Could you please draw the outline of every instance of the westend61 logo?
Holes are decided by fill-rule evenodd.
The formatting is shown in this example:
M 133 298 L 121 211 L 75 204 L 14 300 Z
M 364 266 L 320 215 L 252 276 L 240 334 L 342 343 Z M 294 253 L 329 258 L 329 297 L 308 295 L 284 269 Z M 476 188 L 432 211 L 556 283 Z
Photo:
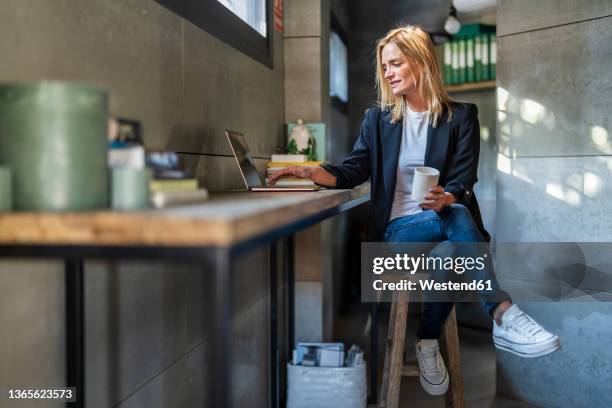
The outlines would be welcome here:
M 362 244 L 361 283 L 363 301 L 392 301 L 392 297 L 400 292 L 422 292 L 426 297 L 419 296 L 413 297 L 415 300 L 422 299 L 429 301 L 470 301 L 477 298 L 477 293 L 492 291 L 493 284 L 487 272 L 492 266 L 492 260 L 487 243 L 476 243 L 443 241 L 439 243 L 424 242 L 416 243 L 398 243 L 374 242 Z
M 426 256 L 422 254 L 418 257 L 413 257 L 406 254 L 397 254 L 392 257 L 377 257 L 373 258 L 373 263 L 372 272 L 377 275 L 389 271 L 403 271 L 414 275 L 417 271 L 425 272 L 435 270 L 453 271 L 458 274 L 462 274 L 467 271 L 477 270 L 480 271 L 486 268 L 484 262 L 487 257 L 487 253 L 480 257 L 444 257 Z

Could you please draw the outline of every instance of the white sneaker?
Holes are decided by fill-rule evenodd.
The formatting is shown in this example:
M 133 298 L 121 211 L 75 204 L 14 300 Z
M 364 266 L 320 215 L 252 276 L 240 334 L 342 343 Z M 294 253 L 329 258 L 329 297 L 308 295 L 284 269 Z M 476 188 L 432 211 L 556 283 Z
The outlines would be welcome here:
M 561 346 L 557 336 L 547 331 L 525 313 L 515 304 L 514 304 L 503 313 L 501 326 L 494 319 L 493 326 L 493 340 L 496 348 L 507 351 L 519 356 L 529 358 L 543 356 L 558 350 Z
M 431 395 L 441 395 L 447 392 L 449 384 L 449 376 L 443 359 L 439 351 L 438 340 L 432 339 L 423 339 L 415 343 L 416 354 L 420 371 L 420 382 L 424 390 Z

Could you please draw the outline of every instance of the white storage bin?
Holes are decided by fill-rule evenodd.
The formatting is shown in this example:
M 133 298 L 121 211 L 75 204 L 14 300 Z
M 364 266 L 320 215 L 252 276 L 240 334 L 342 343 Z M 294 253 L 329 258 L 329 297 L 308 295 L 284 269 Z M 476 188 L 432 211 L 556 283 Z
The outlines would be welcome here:
M 365 408 L 367 404 L 366 364 L 362 364 L 352 367 L 329 367 L 305 366 L 288 364 L 288 387 L 287 408 Z

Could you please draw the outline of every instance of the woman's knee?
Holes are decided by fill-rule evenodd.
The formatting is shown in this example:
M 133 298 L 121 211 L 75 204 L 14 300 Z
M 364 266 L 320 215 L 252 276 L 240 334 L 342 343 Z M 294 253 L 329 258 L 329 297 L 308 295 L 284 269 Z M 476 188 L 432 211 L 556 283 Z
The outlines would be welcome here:
M 449 213 L 447 213 L 446 226 L 450 231 L 461 232 L 464 239 L 468 239 L 472 242 L 476 242 L 485 241 L 481 234 L 475 221 L 472 216 L 471 212 L 463 204 L 453 204 L 448 207 Z
M 452 204 L 447 207 L 452 215 L 454 217 L 463 218 L 467 218 L 471 219 L 472 218 L 471 214 L 467 208 L 467 207 L 462 204 L 455 203 L 453 204 Z
M 477 228 L 474 220 L 470 212 L 467 207 L 461 204 L 452 204 L 446 208 L 449 210 L 448 220 L 454 225 L 458 225 L 471 226 Z

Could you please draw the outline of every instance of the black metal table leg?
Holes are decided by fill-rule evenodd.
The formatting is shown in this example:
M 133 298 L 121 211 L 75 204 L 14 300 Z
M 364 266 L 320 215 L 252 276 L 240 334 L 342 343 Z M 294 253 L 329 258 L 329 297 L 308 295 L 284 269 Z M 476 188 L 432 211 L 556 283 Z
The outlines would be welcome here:
M 209 378 L 210 390 L 209 394 L 211 400 L 209 406 L 214 407 L 231 407 L 231 398 L 230 394 L 231 384 L 231 312 L 232 308 L 231 285 L 231 262 L 229 249 L 219 248 L 213 252 L 212 264 L 213 268 L 213 318 L 207 320 L 213 324 L 208 326 L 210 335 L 209 355 L 211 360 Z M 205 266 L 205 274 L 210 272 Z
M 277 250 L 277 243 L 273 242 L 270 246 L 270 251 L 269 255 L 270 263 L 269 289 L 270 297 L 270 347 L 269 351 L 270 355 L 270 397 L 269 395 L 270 406 L 274 408 L 279 408 L 279 390 L 280 378 L 279 355 L 278 330 L 278 298 L 277 281 L 278 277 Z
M 65 302 L 66 324 L 66 375 L 67 387 L 76 387 L 76 402 L 67 403 L 67 407 L 78 407 L 80 408 L 85 406 L 85 331 L 84 308 L 84 271 L 82 259 L 65 259 Z
M 288 345 L 287 352 L 291 355 L 292 351 L 295 347 L 295 299 L 295 251 L 294 253 L 295 245 L 295 240 L 293 234 L 287 238 L 287 249 L 286 247 L 287 255 L 285 269 L 286 277 L 285 281 L 286 283 L 287 303 L 286 307 L 287 315 L 287 339 Z

